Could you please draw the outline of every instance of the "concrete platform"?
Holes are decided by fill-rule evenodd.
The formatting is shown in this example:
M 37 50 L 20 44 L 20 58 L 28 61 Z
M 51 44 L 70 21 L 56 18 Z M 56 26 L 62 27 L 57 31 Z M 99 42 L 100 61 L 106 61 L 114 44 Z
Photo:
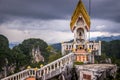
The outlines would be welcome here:
M 78 69 L 76 71 L 78 75 L 79 79 L 77 80 L 103 80 L 109 76 L 112 76 L 114 79 L 115 75 L 115 74 L 117 70 L 117 66 L 113 64 L 87 64 L 85 65 L 76 65 L 76 69 Z
M 103 80 L 109 76 L 112 76 L 114 79 L 117 70 L 117 66 L 112 64 L 88 64 L 84 65 L 76 65 L 76 69 L 78 70 L 76 70 L 79 77 L 79 79 L 77 80 L 83 80 L 81 79 L 88 80 Z

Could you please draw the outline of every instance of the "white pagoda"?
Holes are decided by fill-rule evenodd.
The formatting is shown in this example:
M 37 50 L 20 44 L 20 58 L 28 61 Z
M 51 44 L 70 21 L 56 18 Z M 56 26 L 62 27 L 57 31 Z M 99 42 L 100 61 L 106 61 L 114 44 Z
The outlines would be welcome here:
M 90 24 L 90 16 L 89 16 L 87 11 L 84 5 L 81 0 L 78 3 L 78 4 L 71 18 L 70 27 L 71 31 L 74 33 L 74 41 L 69 43 L 70 42 L 64 42 L 61 44 L 62 48 L 62 55 L 65 55 L 71 52 L 72 52 L 77 55 L 76 60 L 77 61 L 85 63 L 94 63 L 94 56 L 97 55 L 95 56 L 100 56 L 101 54 L 101 41 L 97 42 L 93 41 L 89 41 Z

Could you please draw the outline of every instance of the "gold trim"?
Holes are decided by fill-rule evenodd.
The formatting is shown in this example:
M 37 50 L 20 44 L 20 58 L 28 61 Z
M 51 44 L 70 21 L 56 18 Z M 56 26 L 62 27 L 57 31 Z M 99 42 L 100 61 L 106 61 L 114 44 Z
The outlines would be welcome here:
M 74 25 L 80 14 L 82 14 L 87 24 L 88 31 L 90 28 L 90 16 L 89 16 L 87 11 L 86 10 L 84 5 L 81 0 L 78 2 L 78 4 L 74 12 L 72 17 L 71 18 L 70 27 L 72 31 L 74 27 Z

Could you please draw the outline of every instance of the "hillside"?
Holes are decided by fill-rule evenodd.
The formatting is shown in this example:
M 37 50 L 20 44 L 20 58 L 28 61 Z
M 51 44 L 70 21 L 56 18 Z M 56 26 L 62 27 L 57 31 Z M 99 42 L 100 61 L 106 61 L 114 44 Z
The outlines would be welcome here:
M 61 51 L 61 43 L 57 43 L 50 45 L 55 49 L 59 51 Z
M 9 48 L 12 49 L 13 47 L 18 45 L 19 44 L 21 43 L 17 42 L 12 42 L 10 43 L 9 44 Z
M 5 69 L 4 71 L 5 67 L 7 70 L 7 74 L 5 75 L 8 75 L 18 72 L 27 68 L 27 66 L 30 66 L 34 68 L 35 67 L 40 67 L 40 64 L 43 64 L 44 65 L 48 63 L 48 61 L 52 61 L 53 59 L 54 61 L 54 57 L 52 57 L 52 55 L 55 55 L 50 51 L 52 50 L 48 48 L 48 44 L 43 40 L 38 38 L 32 38 L 24 40 L 23 42 L 18 44 L 18 43 L 13 44 L 13 43 L 11 44 L 15 46 L 14 47 L 10 49 L 10 46 L 9 41 L 4 35 L 0 35 L 0 71 L 1 75 L 0 73 L 0 78 L 4 76 L 4 73 Z M 34 48 L 38 48 L 38 45 L 42 56 L 44 57 L 44 61 L 37 62 L 33 62 L 34 58 L 33 60 L 32 50 Z M 51 56 L 52 58 L 52 60 L 51 60 Z M 50 59 L 49 57 L 50 55 Z
M 108 42 L 114 40 L 120 40 L 120 34 L 119 36 L 115 36 L 105 37 L 98 37 L 97 36 L 96 41 L 107 41 Z

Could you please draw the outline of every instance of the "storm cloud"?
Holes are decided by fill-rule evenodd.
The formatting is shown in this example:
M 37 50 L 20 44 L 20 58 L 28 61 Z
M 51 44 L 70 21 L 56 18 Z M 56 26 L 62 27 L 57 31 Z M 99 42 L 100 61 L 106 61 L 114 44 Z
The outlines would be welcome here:
M 78 1 L 79 0 L 0 0 L 0 18 L 11 16 L 28 17 L 44 19 L 70 19 L 70 17 L 72 14 Z M 108 19 L 113 21 L 120 22 L 120 18 L 119 20 L 120 14 L 120 4 L 119 6 L 120 1 L 118 0 L 117 1 L 111 0 L 91 0 L 91 18 L 92 18 Z M 83 0 L 83 2 L 84 2 L 86 6 L 88 11 L 89 11 L 89 0 Z
M 95 18 L 102 19 L 111 20 L 116 22 L 120 22 L 120 18 L 119 20 L 120 14 L 120 7 L 119 3 L 120 5 L 120 0 L 114 1 L 116 0 L 91 0 L 91 18 Z M 89 9 L 88 6 L 89 8 L 88 4 L 89 4 L 87 0 L 83 0 L 85 4 L 87 6 L 88 12 L 89 10 Z
M 5 17 L 6 16 L 12 16 L 27 17 L 37 18 L 46 19 L 64 19 L 68 18 L 68 15 L 69 17 L 72 13 L 77 2 L 77 0 L 0 0 L 0 15 Z
M 7 36 L 11 41 L 15 41 L 13 38 L 17 41 L 22 40 L 26 38 L 34 37 L 38 37 L 44 39 L 48 42 L 55 41 L 55 42 L 58 41 L 58 42 L 64 40 L 72 39 L 73 37 L 72 33 L 70 31 L 69 25 L 71 17 L 77 4 L 79 0 L 0 0 L 0 34 L 3 34 Z M 108 33 L 107 35 L 120 35 L 120 4 L 119 6 L 120 1 L 118 0 L 117 1 L 113 0 L 91 0 L 91 33 L 93 37 L 96 36 L 106 35 L 106 33 Z M 89 0 L 81 0 L 84 2 L 88 12 L 89 12 Z M 21 35 L 21 36 L 20 39 L 14 38 L 17 37 L 18 36 L 14 35 L 14 31 L 17 35 Z M 23 35 L 22 37 L 23 34 L 28 34 L 24 36 Z M 96 33 L 100 33 L 96 35 L 95 36 Z M 50 37 L 52 34 L 52 38 Z M 59 38 L 57 38 L 58 36 L 59 34 Z M 47 34 L 46 32 L 47 30 Z

